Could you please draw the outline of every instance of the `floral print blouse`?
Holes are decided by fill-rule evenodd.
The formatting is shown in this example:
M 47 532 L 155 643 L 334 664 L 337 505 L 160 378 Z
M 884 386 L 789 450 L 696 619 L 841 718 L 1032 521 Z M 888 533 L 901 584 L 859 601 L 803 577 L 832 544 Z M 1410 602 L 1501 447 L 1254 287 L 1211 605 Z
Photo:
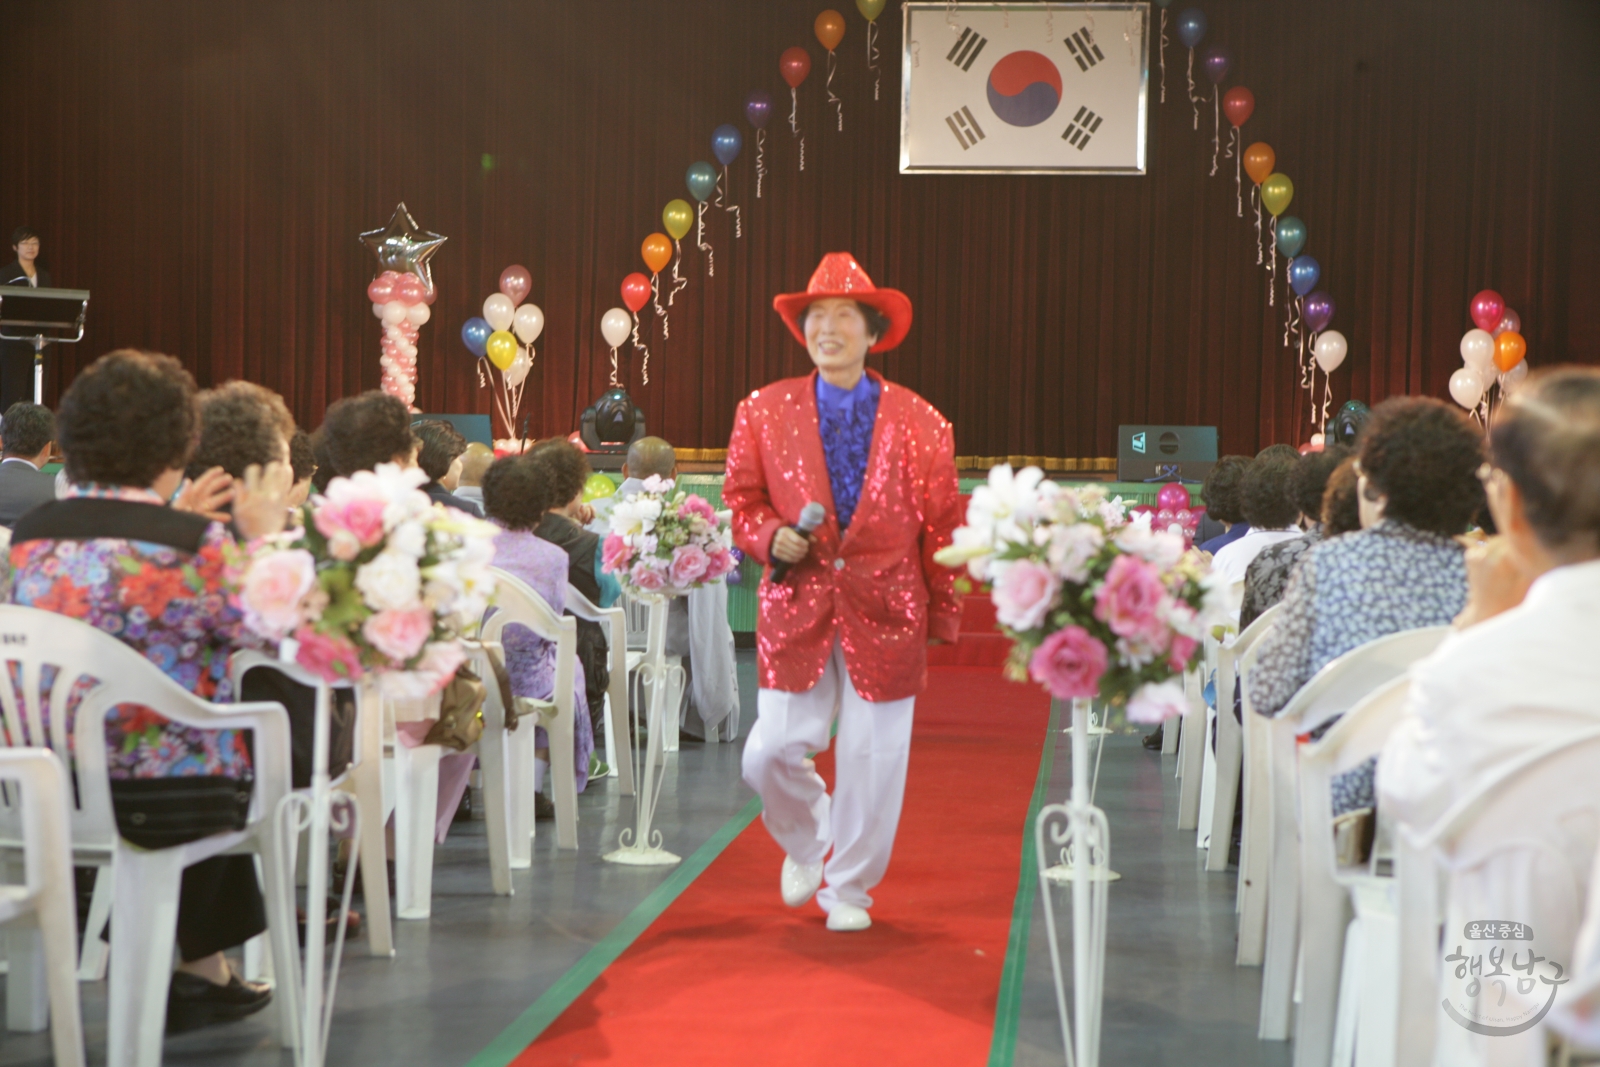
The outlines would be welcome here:
M 228 668 L 231 651 L 254 643 L 232 598 L 233 574 L 241 551 L 231 532 L 222 524 L 169 509 L 153 491 L 121 487 L 77 486 L 62 500 L 45 504 L 17 524 L 10 549 L 11 603 L 79 618 L 133 647 L 184 688 L 209 701 L 226 702 L 232 698 Z M 244 731 L 196 729 L 175 724 L 148 707 L 127 704 L 107 716 L 105 727 L 109 773 L 114 779 L 218 775 L 245 781 L 253 776 Z M 70 718 L 92 682 L 81 679 L 66 708 Z M 53 675 L 41 681 L 52 686 Z

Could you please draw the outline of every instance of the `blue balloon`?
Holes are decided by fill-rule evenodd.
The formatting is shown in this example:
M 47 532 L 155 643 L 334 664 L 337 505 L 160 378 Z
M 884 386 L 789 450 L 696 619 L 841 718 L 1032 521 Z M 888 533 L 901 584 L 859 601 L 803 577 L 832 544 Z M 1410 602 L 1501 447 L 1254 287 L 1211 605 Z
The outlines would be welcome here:
M 1199 8 L 1189 8 L 1179 14 L 1176 24 L 1176 33 L 1183 45 L 1190 49 L 1195 48 L 1205 36 L 1208 24 L 1204 14 Z
M 736 159 L 742 148 L 742 135 L 736 127 L 730 124 L 719 125 L 713 132 L 711 142 L 714 155 L 723 166 L 728 166 Z
M 486 354 L 486 343 L 493 330 L 489 323 L 481 317 L 471 317 L 461 327 L 461 335 L 464 345 L 478 358 L 484 358 Z
M 1315 258 L 1308 256 L 1298 256 L 1289 264 L 1288 273 L 1290 285 L 1296 294 L 1302 297 L 1306 296 L 1315 289 L 1320 278 L 1320 266 Z
M 696 162 L 689 167 L 686 176 L 686 183 L 691 194 L 697 200 L 703 202 L 709 198 L 715 188 L 717 177 L 715 170 L 709 163 L 701 162 Z

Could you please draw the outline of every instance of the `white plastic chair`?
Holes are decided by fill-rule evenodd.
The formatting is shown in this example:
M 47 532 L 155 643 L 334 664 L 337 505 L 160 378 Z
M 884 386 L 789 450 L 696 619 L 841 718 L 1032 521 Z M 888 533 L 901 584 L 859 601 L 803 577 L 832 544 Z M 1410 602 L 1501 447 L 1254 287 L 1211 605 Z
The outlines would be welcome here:
M 286 711 L 276 702 L 212 705 L 179 686 L 142 655 L 100 630 L 66 616 L 5 604 L 0 607 L 0 658 L 15 664 L 23 681 L 20 707 L 10 685 L 0 685 L 0 700 L 10 738 L 46 744 L 57 754 L 74 753 L 78 805 L 70 811 L 75 864 L 112 867 L 113 884 L 107 1063 L 111 1067 L 157 1067 L 160 1062 L 175 939 L 180 881 L 184 868 L 218 855 L 252 853 L 260 857 L 271 948 L 277 961 L 274 995 L 286 1048 L 296 1045 L 300 1021 L 295 910 L 286 857 L 279 855 L 272 817 L 290 787 L 290 728 Z M 127 703 L 149 707 L 175 723 L 196 728 L 251 730 L 255 780 L 245 829 L 166 848 L 146 851 L 119 838 L 111 805 L 104 731 L 106 715 Z M 67 714 L 69 698 L 80 677 L 94 681 L 78 706 L 69 749 Z M 40 691 L 45 668 L 56 668 L 48 693 Z M 41 698 L 49 700 L 49 725 L 44 724 Z
M 1242 778 L 1244 810 L 1236 905 L 1240 917 L 1236 961 L 1238 966 L 1260 966 L 1263 962 L 1266 934 L 1268 878 L 1271 866 L 1271 803 L 1270 799 L 1271 721 L 1255 712 L 1250 690 L 1250 676 L 1255 667 L 1262 644 L 1259 636 L 1240 653 L 1236 662 L 1242 698 L 1244 772 Z
M 1213 700 L 1209 705 L 1205 700 L 1204 691 L 1207 680 L 1215 679 L 1220 645 L 1209 633 L 1202 642 L 1203 655 L 1200 678 L 1201 700 L 1205 712 L 1202 751 L 1202 773 L 1196 820 L 1196 848 L 1203 850 L 1209 849 L 1214 811 L 1217 781 L 1216 746 L 1214 740 L 1217 736 L 1218 718 L 1223 706 L 1220 687 L 1214 688 Z
M 345 772 L 331 782 L 335 788 L 345 788 L 354 794 L 362 814 L 360 825 L 359 869 L 362 880 L 369 949 L 372 956 L 391 957 L 395 954 L 389 900 L 384 793 L 382 784 L 383 732 L 383 705 L 371 688 L 345 682 L 332 685 L 334 689 L 354 689 L 356 700 L 356 719 L 351 763 Z M 229 664 L 234 693 L 241 693 L 244 674 L 253 669 L 271 669 L 314 691 L 321 679 L 295 664 L 253 649 L 235 653 Z M 246 978 L 259 975 L 254 958 L 260 947 L 247 943 Z
M 493 568 L 497 586 L 492 612 L 481 627 L 482 643 L 491 653 L 503 657 L 502 635 L 505 625 L 523 625 L 539 637 L 556 644 L 556 670 L 552 700 L 535 702 L 537 723 L 546 727 L 550 743 L 550 762 L 558 848 L 577 849 L 576 785 L 574 759 L 575 709 L 573 691 L 577 666 L 575 618 L 560 614 L 529 586 L 505 570 Z M 507 735 L 506 783 L 504 791 L 509 812 L 507 823 L 510 836 L 510 866 L 515 869 L 530 868 L 535 830 L 533 789 L 534 745 L 533 721 L 527 721 Z M 485 766 L 485 794 L 501 789 L 491 783 Z M 490 701 L 499 705 L 498 687 L 490 687 Z
M 632 796 L 634 792 L 631 732 L 628 728 L 628 682 L 627 619 L 625 610 L 621 607 L 599 608 L 569 584 L 565 604 L 566 610 L 578 618 L 598 623 L 604 627 L 607 635 L 609 663 L 609 682 L 604 712 L 604 749 L 610 777 L 618 777 L 622 795 Z M 619 735 L 616 723 L 620 715 L 624 729 Z M 585 714 L 587 709 L 577 709 L 577 714 Z
M 0 885 L 0 924 L 5 924 L 10 966 L 6 984 L 8 1029 L 35 1032 L 51 1027 L 55 1063 L 60 1067 L 83 1067 L 85 1059 L 76 972 L 77 947 L 67 775 L 60 761 L 49 748 L 15 748 L 0 750 L 0 781 L 12 783 L 0 796 L 0 842 L 9 847 L 21 842 L 23 883 Z
M 1377 872 L 1382 850 L 1374 848 L 1370 862 L 1358 867 L 1338 867 L 1332 830 L 1331 782 L 1337 775 L 1351 771 L 1378 755 L 1403 712 L 1410 681 L 1402 676 L 1380 687 L 1344 715 L 1322 738 L 1303 747 L 1299 754 L 1299 801 L 1303 830 L 1300 843 L 1301 954 L 1306 961 L 1296 1028 L 1296 1067 L 1321 1067 L 1358 1062 L 1365 1067 L 1393 1067 L 1398 988 L 1397 903 L 1395 877 Z
M 1270 872 L 1267 899 L 1267 920 L 1258 1036 L 1263 1040 L 1288 1040 L 1299 943 L 1299 837 L 1296 738 L 1353 708 L 1376 689 L 1404 674 L 1413 662 L 1431 653 L 1451 630 L 1442 626 L 1400 632 L 1369 642 L 1331 661 L 1304 685 L 1269 724 L 1271 840 Z
M 1196 830 L 1198 825 L 1206 741 L 1207 708 L 1203 696 L 1202 669 L 1198 668 L 1187 673 L 1184 680 L 1185 691 L 1188 698 L 1188 709 L 1181 718 L 1182 725 L 1179 746 L 1177 773 L 1180 779 L 1178 821 L 1178 830 Z
M 1219 645 L 1216 655 L 1217 740 L 1215 758 L 1215 786 L 1208 835 L 1210 845 L 1206 866 L 1207 871 L 1226 871 L 1239 790 L 1243 749 L 1243 735 L 1240 722 L 1234 718 L 1232 703 L 1240 658 L 1270 629 L 1281 605 L 1274 605 L 1259 616 L 1229 644 Z

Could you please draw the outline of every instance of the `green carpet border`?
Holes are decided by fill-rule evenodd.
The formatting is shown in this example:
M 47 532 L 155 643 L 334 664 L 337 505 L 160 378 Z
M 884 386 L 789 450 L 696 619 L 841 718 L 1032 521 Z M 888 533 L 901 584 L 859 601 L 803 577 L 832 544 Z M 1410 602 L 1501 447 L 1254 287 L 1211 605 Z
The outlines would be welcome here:
M 467 1067 L 507 1067 L 600 976 L 635 941 L 761 812 L 760 797 L 754 797 L 707 841 L 675 868 L 669 876 L 500 1034 L 491 1043 L 468 1062 Z
M 1036 852 L 1034 826 L 1047 794 L 1058 740 L 1059 702 L 1053 700 L 1037 776 L 1024 827 L 1018 886 L 996 1008 L 994 1030 L 987 1067 L 1012 1067 L 1017 1043 L 1022 995 L 1035 901 L 1039 884 L 1038 860 Z

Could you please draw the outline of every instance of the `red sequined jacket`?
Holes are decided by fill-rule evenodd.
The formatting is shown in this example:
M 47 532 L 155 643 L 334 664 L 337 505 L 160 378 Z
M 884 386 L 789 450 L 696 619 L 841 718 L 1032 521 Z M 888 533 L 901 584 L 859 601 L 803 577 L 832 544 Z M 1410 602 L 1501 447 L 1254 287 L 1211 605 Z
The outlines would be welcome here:
M 882 388 L 860 503 L 841 542 L 820 435 L 813 375 L 773 383 L 740 402 L 729 446 L 723 500 L 732 510 L 736 545 L 765 564 L 775 531 L 796 522 L 807 501 L 821 502 L 829 513 L 811 553 L 778 586 L 762 578 L 758 635 L 760 687 L 792 692 L 808 691 L 820 679 L 837 633 L 854 688 L 868 701 L 885 702 L 917 695 L 926 682 L 926 651 L 929 638 L 956 641 L 959 619 L 954 572 L 932 561 L 961 520 L 951 425 L 937 410 L 918 395 L 869 371 Z

